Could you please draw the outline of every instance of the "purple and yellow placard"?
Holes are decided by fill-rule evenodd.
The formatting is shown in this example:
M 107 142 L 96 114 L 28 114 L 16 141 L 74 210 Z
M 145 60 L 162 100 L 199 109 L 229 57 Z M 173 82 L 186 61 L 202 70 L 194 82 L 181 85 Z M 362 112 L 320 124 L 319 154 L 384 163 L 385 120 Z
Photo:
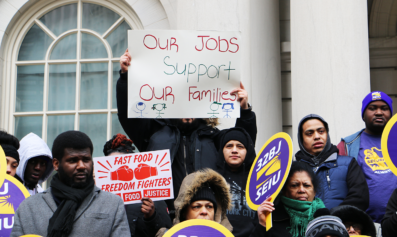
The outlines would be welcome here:
M 214 221 L 207 220 L 201 219 L 194 219 L 192 220 L 184 221 L 174 226 L 164 234 L 164 237 L 170 237 L 187 236 L 204 237 L 208 236 L 215 237 L 232 237 L 234 236 L 227 228 L 220 224 Z
M 258 209 L 262 202 L 271 196 L 271 203 L 276 198 L 283 186 L 289 173 L 291 165 L 293 152 L 293 147 L 291 138 L 287 133 L 281 132 L 274 135 L 267 141 L 258 154 L 254 161 L 249 174 L 246 187 L 246 197 L 249 207 L 254 210 Z M 272 226 L 271 215 L 266 217 L 266 227 L 268 231 Z
M 389 121 L 383 131 L 381 141 L 381 148 L 383 156 L 384 159 L 387 165 L 393 173 L 397 176 L 397 167 L 396 169 L 397 163 L 397 115 L 396 113 Z
M 6 173 L 7 168 L 6 163 L 6 158 L 3 150 L 0 145 L 0 221 L 0 236 L 8 236 L 11 234 L 12 228 L 14 224 L 14 216 L 15 212 L 23 200 L 30 196 L 28 190 L 16 179 L 12 176 Z
M 0 217 L 1 223 L 0 236 L 8 236 L 11 234 L 12 228 L 14 224 L 14 215 L 17 209 L 24 199 L 30 196 L 26 188 L 16 179 L 12 176 L 6 175 L 4 182 L 0 189 Z

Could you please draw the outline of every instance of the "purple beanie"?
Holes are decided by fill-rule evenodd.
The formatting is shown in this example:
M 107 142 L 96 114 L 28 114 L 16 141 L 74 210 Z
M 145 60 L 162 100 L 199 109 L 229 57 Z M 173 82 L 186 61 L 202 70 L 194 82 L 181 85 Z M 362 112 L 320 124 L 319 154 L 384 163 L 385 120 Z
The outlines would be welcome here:
M 364 112 L 368 105 L 374 101 L 378 101 L 379 100 L 383 101 L 388 105 L 391 112 L 391 115 L 393 115 L 393 108 L 392 104 L 393 102 L 391 98 L 386 94 L 383 92 L 379 91 L 375 91 L 370 93 L 363 99 L 362 104 L 362 117 L 363 119 Z

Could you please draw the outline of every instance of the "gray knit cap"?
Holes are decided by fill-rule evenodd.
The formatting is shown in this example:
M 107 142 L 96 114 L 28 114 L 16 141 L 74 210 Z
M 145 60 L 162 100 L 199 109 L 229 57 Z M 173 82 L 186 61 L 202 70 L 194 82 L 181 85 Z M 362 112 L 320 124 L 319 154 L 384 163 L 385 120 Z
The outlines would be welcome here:
M 305 236 L 308 237 L 321 237 L 327 235 L 332 235 L 340 237 L 349 237 L 349 235 L 346 229 L 344 224 L 342 223 L 341 219 L 335 216 L 328 215 L 324 215 L 314 219 L 310 222 L 309 223 L 307 227 Z

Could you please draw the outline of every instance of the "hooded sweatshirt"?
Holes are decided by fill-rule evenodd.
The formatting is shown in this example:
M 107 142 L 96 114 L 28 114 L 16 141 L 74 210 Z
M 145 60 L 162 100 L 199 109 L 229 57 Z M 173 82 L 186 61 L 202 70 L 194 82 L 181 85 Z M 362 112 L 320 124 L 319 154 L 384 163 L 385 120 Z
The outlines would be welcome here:
M 217 208 L 214 217 L 214 221 L 222 225 L 230 231 L 234 230 L 228 219 L 226 215 L 226 211 L 231 207 L 231 198 L 229 190 L 229 186 L 223 177 L 219 174 L 213 170 L 207 168 L 207 169 L 197 171 L 186 176 L 182 183 L 178 196 L 175 200 L 174 204 L 175 208 L 175 217 L 173 221 L 173 225 L 179 224 L 184 219 L 181 215 L 182 210 L 190 204 L 193 197 L 201 188 L 205 184 L 209 184 L 212 190 L 214 191 L 217 202 Z M 160 237 L 164 235 L 167 230 L 166 228 L 161 228 L 156 235 L 156 237 Z
M 331 209 L 339 205 L 352 205 L 364 211 L 368 208 L 369 202 L 369 190 L 363 173 L 356 160 L 352 157 L 338 155 L 338 149 L 330 142 L 329 130 L 327 122 L 321 117 L 315 114 L 309 114 L 300 121 L 298 129 L 298 142 L 301 150 L 296 153 L 296 159 L 299 161 L 305 162 L 312 166 L 319 184 L 317 190 L 316 197 L 320 198 L 328 209 Z M 317 119 L 321 121 L 327 131 L 327 141 L 325 147 L 317 156 L 313 155 L 306 151 L 303 145 L 302 126 L 308 119 Z
M 253 142 L 247 132 L 241 128 L 233 128 L 222 130 L 219 135 L 218 156 L 217 170 L 226 180 L 230 186 L 232 206 L 232 208 L 227 211 L 227 216 L 233 227 L 233 235 L 237 237 L 242 237 L 249 236 L 254 229 L 258 222 L 257 212 L 253 210 L 248 206 L 245 195 L 246 185 L 251 166 L 256 156 Z M 231 137 L 229 134 L 236 131 L 242 132 L 240 134 L 244 136 L 248 144 L 245 145 L 247 151 L 246 156 L 244 161 L 237 171 L 233 172 L 225 161 L 223 150 L 225 144 L 231 140 L 235 140 L 239 141 L 239 137 Z
M 18 167 L 16 173 L 22 181 L 22 182 L 28 190 L 31 196 L 36 194 L 43 192 L 43 190 L 40 185 L 50 176 L 53 170 L 52 159 L 52 153 L 47 145 L 40 137 L 33 133 L 30 133 L 24 137 L 20 142 L 20 147 L 18 151 L 20 156 L 20 162 Z M 48 157 L 48 161 L 46 169 L 43 176 L 39 180 L 38 184 L 36 186 L 33 190 L 28 188 L 25 182 L 25 178 L 24 176 L 28 161 L 33 158 L 34 158 L 39 156 Z

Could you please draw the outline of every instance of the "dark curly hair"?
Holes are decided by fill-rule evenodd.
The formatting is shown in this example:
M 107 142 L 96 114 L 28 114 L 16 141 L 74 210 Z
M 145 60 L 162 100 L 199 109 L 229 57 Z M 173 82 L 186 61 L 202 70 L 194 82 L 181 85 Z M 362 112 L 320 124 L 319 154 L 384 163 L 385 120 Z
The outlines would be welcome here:
M 113 136 L 113 138 L 106 142 L 104 146 L 103 152 L 105 156 L 107 156 L 112 153 L 114 152 L 127 153 L 134 153 L 135 147 L 131 144 L 133 144 L 133 141 L 127 138 L 125 135 L 118 133 L 119 134 Z

